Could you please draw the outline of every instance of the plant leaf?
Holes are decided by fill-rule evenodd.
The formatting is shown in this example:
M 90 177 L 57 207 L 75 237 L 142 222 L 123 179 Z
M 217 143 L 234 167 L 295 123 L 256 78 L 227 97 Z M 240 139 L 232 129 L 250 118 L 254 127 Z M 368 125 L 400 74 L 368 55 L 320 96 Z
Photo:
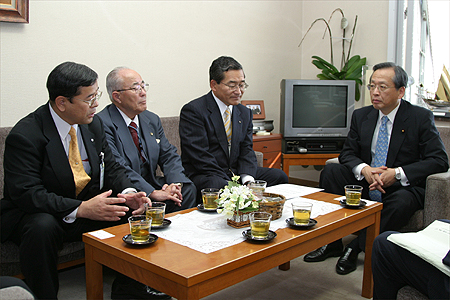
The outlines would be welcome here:
M 338 71 L 338 70 L 335 66 L 323 59 L 317 56 L 312 56 L 312 58 L 313 58 L 320 62 L 324 65 L 326 66 L 334 72 L 332 73 L 337 73 Z

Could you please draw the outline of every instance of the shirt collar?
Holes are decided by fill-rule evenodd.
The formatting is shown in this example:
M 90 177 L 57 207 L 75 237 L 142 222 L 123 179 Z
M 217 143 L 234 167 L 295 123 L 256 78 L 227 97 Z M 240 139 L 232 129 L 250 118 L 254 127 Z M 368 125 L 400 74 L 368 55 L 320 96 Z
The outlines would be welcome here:
M 132 121 L 133 122 L 136 124 L 137 128 L 139 128 L 139 119 L 137 114 L 134 118 L 134 119 L 129 118 L 119 107 L 115 106 L 121 115 L 125 122 L 127 126 L 128 127 Z
M 219 108 L 222 117 L 227 108 L 231 109 L 230 110 L 230 116 L 232 113 L 233 105 L 230 105 L 228 106 L 224 103 L 218 98 L 215 96 L 213 92 L 212 93 L 213 97 L 215 100 Z
M 52 107 L 49 101 L 49 106 L 51 115 L 56 127 L 61 139 L 64 140 L 66 139 L 68 135 L 71 128 L 72 127 L 74 128 L 77 133 L 78 131 L 78 124 L 71 125 L 65 121 L 57 114 L 56 113 Z
M 400 102 L 388 115 L 386 115 L 393 125 L 395 118 L 396 114 L 400 106 Z M 380 111 L 379 110 L 378 123 L 384 115 L 385 116 L 380 109 Z

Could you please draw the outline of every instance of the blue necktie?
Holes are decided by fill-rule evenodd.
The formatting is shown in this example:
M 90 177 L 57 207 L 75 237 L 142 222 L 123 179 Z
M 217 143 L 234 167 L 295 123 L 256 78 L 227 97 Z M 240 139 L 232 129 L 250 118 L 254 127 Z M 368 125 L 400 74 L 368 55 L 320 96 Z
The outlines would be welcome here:
M 381 126 L 380 126 L 376 144 L 375 157 L 371 167 L 380 167 L 386 165 L 386 161 L 388 149 L 388 141 L 387 126 L 386 126 L 388 119 L 386 116 L 383 116 L 381 120 Z M 376 190 L 372 191 L 369 191 L 369 195 L 372 200 L 380 202 L 382 201 L 382 196 L 381 191 Z

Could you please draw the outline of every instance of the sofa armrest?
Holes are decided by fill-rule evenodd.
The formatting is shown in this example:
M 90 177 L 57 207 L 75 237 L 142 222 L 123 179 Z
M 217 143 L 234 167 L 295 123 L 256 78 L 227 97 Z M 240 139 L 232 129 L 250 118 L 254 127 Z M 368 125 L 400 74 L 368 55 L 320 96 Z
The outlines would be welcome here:
M 263 153 L 258 151 L 255 151 L 255 153 L 257 160 L 257 166 L 259 167 L 263 167 Z
M 433 174 L 428 176 L 426 182 L 426 188 L 424 206 L 424 226 L 427 226 L 437 219 L 450 219 L 450 169 L 446 172 Z

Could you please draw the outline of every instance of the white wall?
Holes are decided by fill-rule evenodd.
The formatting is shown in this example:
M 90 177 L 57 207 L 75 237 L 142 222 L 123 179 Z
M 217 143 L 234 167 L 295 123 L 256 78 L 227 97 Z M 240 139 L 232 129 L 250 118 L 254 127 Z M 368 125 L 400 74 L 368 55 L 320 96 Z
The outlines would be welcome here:
M 359 15 L 358 26 L 352 53 L 366 56 L 372 64 L 386 59 L 387 13 L 388 1 L 179 1 L 124 1 L 30 0 L 30 24 L 0 23 L 1 50 L 0 57 L 0 126 L 12 126 L 20 119 L 48 100 L 45 84 L 48 74 L 58 64 L 68 60 L 86 64 L 98 72 L 100 88 L 105 91 L 105 77 L 112 68 L 123 64 L 138 71 L 150 85 L 148 108 L 162 117 L 178 115 L 183 104 L 209 91 L 208 70 L 212 60 L 222 55 L 234 56 L 243 66 L 250 86 L 244 96 L 244 100 L 265 100 L 266 119 L 274 119 L 275 132 L 279 132 L 279 85 L 282 78 L 314 78 L 317 71 L 310 61 L 313 54 L 329 58 L 329 39 L 321 40 L 324 25 L 313 28 L 319 33 L 310 32 L 303 46 L 298 48 L 299 41 L 314 19 L 320 17 L 327 18 L 336 7 L 341 7 L 352 25 L 355 14 Z M 110 102 L 104 93 L 98 111 Z M 338 33 L 339 19 L 336 14 L 334 18 L 338 25 L 333 27 Z M 339 52 L 336 47 L 335 57 L 339 57 Z

